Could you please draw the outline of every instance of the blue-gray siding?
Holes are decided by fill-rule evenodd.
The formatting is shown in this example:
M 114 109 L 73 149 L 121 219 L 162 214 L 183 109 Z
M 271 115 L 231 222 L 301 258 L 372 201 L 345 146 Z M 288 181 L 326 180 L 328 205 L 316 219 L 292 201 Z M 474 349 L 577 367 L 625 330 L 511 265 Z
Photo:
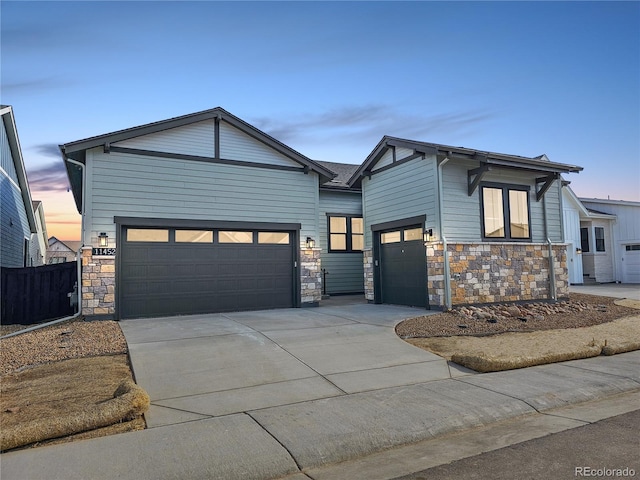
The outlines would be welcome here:
M 328 191 L 322 190 L 320 194 L 319 245 L 321 249 L 321 262 L 322 268 L 327 270 L 326 283 L 326 292 L 330 294 L 364 292 L 364 284 L 363 259 L 361 253 L 328 253 L 328 234 L 327 213 L 333 213 L 357 215 L 362 215 L 362 200 L 359 192 L 350 192 Z
M 18 183 L 18 179 L 4 124 L 0 121 L 1 141 L 0 147 L 2 162 L 2 170 L 0 174 L 0 266 L 7 267 L 24 267 L 24 245 L 25 239 L 30 239 L 31 234 L 24 202 Z
M 177 218 L 266 222 L 302 223 L 301 238 L 318 237 L 318 178 L 316 174 L 193 161 L 187 161 L 118 153 L 105 154 L 98 148 L 87 152 L 87 194 L 86 224 L 88 228 L 86 243 L 96 243 L 99 232 L 107 232 L 110 238 L 115 238 L 114 216 Z
M 443 182 L 444 201 L 443 214 L 444 232 L 448 241 L 471 242 L 481 240 L 481 221 L 480 188 L 476 189 L 472 195 L 468 197 L 467 176 L 467 171 L 478 166 L 472 162 L 457 162 L 448 162 L 443 168 Z M 535 180 L 536 174 L 520 172 L 516 170 L 494 170 L 483 176 L 483 181 L 530 186 L 529 201 L 530 205 L 532 242 L 546 242 L 543 207 L 543 201 L 536 201 L 536 185 Z M 545 193 L 549 232 L 549 236 L 553 242 L 561 242 L 563 237 L 561 219 L 560 186 L 558 181 Z
M 416 159 L 375 174 L 370 179 L 364 178 L 362 183 L 363 189 L 363 207 L 365 215 L 365 247 L 372 247 L 371 225 L 377 224 L 420 215 L 427 215 L 426 228 L 435 227 L 437 220 L 437 202 L 435 157 L 429 156 L 425 159 Z

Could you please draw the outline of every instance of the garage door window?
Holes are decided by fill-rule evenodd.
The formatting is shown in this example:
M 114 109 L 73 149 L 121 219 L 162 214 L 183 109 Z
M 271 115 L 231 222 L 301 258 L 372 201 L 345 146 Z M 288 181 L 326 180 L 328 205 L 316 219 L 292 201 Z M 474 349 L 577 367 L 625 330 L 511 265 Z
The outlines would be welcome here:
M 169 229 L 127 229 L 127 241 L 132 242 L 169 242 Z
M 285 232 L 258 232 L 258 244 L 290 244 L 290 237 L 289 233 Z
M 414 229 L 410 229 L 404 230 L 404 240 L 407 241 L 422 240 L 423 238 L 423 233 L 421 228 L 412 228 Z
M 627 250 L 625 251 L 640 251 L 640 244 L 635 244 L 633 245 L 626 245 L 625 249 Z
M 219 231 L 218 234 L 219 243 L 246 243 L 250 244 L 253 243 L 253 232 L 239 231 Z
M 175 235 L 175 241 L 179 243 L 213 243 L 213 231 L 191 230 L 176 230 Z
M 396 243 L 401 241 L 401 232 L 399 231 L 394 231 L 390 232 L 386 232 L 381 234 L 381 243 L 384 244 L 392 243 Z

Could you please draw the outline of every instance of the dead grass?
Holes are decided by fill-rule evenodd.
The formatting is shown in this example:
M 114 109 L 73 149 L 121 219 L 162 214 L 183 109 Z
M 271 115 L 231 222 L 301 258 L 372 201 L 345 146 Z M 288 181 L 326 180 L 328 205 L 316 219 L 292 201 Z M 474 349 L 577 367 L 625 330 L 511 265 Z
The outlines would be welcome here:
M 144 428 L 144 421 L 140 415 L 149 407 L 149 398 L 145 392 L 134 384 L 126 354 L 65 360 L 32 367 L 3 376 L 0 397 L 0 449 L 4 451 L 49 439 L 67 436 L 93 430 L 89 436 L 99 436 L 123 429 L 127 431 Z
M 602 353 L 607 355 L 640 349 L 640 316 L 636 315 L 593 326 L 580 328 L 539 331 L 520 333 L 513 332 L 487 336 L 459 336 L 405 339 L 409 343 L 437 354 L 454 362 L 480 372 L 489 372 L 520 368 L 536 365 L 596 356 Z

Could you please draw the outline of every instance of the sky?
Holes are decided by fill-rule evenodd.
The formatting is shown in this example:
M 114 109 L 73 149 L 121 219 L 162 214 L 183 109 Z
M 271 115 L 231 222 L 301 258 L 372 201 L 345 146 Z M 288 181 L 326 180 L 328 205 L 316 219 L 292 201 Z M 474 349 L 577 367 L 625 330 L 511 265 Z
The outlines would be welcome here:
M 640 201 L 640 2 L 367 2 L 292 2 L 48 1 L 0 1 L 0 101 L 13 107 L 33 200 L 43 200 L 48 233 L 66 241 L 80 238 L 80 218 L 73 202 L 58 145 L 118 130 L 220 106 L 312 159 L 360 164 L 384 135 L 530 157 L 546 154 L 551 161 L 582 166 L 584 171 L 567 177 L 578 197 Z

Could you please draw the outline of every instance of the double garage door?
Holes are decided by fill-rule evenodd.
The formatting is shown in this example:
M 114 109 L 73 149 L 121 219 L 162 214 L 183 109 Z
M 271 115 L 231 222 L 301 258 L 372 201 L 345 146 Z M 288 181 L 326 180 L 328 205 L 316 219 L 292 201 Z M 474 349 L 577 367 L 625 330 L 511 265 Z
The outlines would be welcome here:
M 295 249 L 296 231 L 276 231 L 169 228 L 139 228 L 122 226 L 118 281 L 119 297 L 118 309 L 120 318 L 132 318 L 279 308 L 294 307 Z

